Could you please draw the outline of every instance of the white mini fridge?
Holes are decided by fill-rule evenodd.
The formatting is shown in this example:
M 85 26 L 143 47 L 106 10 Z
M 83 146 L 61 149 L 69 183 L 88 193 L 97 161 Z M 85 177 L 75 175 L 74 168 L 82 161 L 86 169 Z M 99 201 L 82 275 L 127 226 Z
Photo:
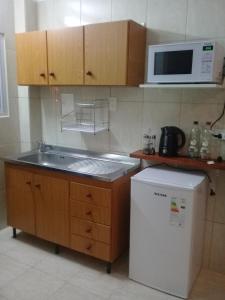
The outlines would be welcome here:
M 204 234 L 204 226 L 206 199 L 208 191 L 208 181 L 204 174 L 182 171 L 170 168 L 149 167 L 134 176 L 131 180 L 131 205 L 130 238 L 129 278 L 148 286 L 182 298 L 187 298 L 198 273 L 201 269 Z

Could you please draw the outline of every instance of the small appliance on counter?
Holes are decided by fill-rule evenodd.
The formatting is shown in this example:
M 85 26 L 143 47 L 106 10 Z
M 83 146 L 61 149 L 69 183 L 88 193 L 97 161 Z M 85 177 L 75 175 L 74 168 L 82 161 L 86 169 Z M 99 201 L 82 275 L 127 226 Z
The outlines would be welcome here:
M 192 172 L 177 170 L 169 168 L 152 168 L 147 168 L 133 176 L 131 180 L 131 206 L 130 229 L 130 247 L 129 270 L 129 277 L 134 280 L 148 286 L 182 298 L 187 298 L 194 282 L 201 268 L 203 244 L 204 239 L 205 209 L 208 187 L 207 179 L 204 174 L 197 172 Z
M 174 126 L 167 126 L 160 129 L 162 130 L 159 147 L 159 155 L 162 156 L 169 156 L 167 157 L 177 156 L 178 152 L 178 150 L 182 148 L 185 144 L 186 140 L 184 132 L 179 128 Z
M 221 83 L 222 81 L 223 68 L 224 54 L 219 44 L 214 41 L 189 41 L 177 43 L 154 45 L 148 47 L 148 66 L 147 81 L 150 83 Z

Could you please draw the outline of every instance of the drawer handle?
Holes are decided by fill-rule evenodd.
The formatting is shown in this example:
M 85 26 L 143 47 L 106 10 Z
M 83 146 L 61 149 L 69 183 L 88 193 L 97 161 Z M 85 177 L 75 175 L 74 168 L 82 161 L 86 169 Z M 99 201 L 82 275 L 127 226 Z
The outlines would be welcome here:
M 36 184 L 35 187 L 39 189 L 41 188 L 41 185 L 40 184 Z
M 90 215 L 88 216 L 92 215 L 92 211 L 88 211 L 87 210 L 86 215 Z
M 87 251 L 91 250 L 92 246 L 92 244 L 90 244 L 86 247 L 86 250 L 89 250 Z
M 52 72 L 48 74 L 52 77 L 55 77 L 55 73 Z
M 31 181 L 27 181 L 26 183 L 27 185 L 31 185 Z
M 40 73 L 40 76 L 44 78 L 45 78 L 45 73 Z
M 91 227 L 87 229 L 86 228 L 86 233 L 91 233 L 92 232 L 92 228 Z
M 92 198 L 92 194 L 90 193 L 89 193 L 85 196 L 90 199 Z
M 87 70 L 86 75 L 91 76 L 93 75 L 91 71 L 88 71 Z

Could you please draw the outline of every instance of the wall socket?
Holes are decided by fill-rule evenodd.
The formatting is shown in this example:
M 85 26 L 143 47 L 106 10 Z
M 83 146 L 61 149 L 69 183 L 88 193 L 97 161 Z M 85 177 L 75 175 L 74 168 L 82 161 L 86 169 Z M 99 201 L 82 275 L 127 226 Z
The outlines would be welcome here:
M 109 104 L 109 110 L 112 112 L 116 112 L 117 110 L 117 98 L 115 97 L 110 97 L 108 98 Z

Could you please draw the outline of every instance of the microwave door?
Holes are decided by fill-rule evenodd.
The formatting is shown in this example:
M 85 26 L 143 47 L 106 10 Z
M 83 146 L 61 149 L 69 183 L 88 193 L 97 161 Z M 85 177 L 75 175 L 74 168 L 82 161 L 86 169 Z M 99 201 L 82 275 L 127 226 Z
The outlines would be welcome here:
M 192 76 L 197 72 L 193 69 L 194 63 L 194 49 L 180 49 L 182 50 L 160 51 L 156 51 L 152 52 L 149 58 L 149 66 L 150 72 L 148 78 L 148 82 L 163 83 L 171 83 L 178 82 L 176 83 L 189 82 L 193 82 L 195 76 Z M 152 60 L 153 64 L 150 63 Z
M 177 51 L 157 52 L 155 53 L 154 64 L 154 75 L 188 75 L 192 74 L 193 52 L 193 50 L 185 50 L 181 51 Z

